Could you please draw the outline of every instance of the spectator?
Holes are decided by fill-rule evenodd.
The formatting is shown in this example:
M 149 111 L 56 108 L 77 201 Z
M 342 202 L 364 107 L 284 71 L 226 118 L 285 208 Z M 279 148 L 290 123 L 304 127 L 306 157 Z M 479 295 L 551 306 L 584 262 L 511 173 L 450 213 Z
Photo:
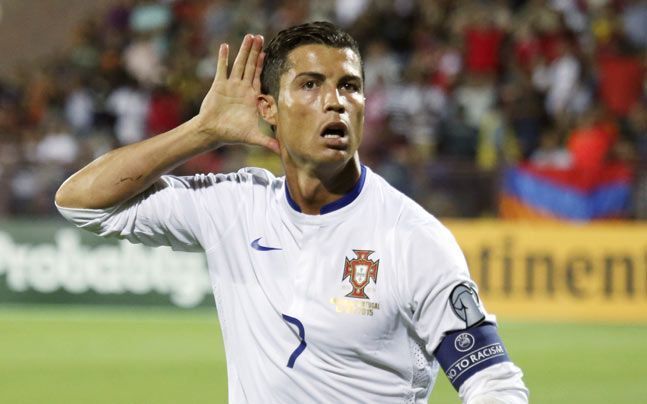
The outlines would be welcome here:
M 485 172 L 492 171 L 503 165 L 509 165 L 518 162 L 520 158 L 519 142 L 512 131 L 504 115 L 499 108 L 491 108 L 486 111 L 481 120 L 478 132 L 478 139 L 476 147 L 476 161 L 479 168 Z
M 94 125 L 95 103 L 94 99 L 88 87 L 82 81 L 80 77 L 74 77 L 67 95 L 65 102 L 65 115 L 68 124 L 76 135 L 85 135 L 89 133 Z
M 370 92 L 379 80 L 383 83 L 397 83 L 400 78 L 400 74 L 401 66 L 396 56 L 385 41 L 377 39 L 369 43 L 364 57 L 365 71 L 365 77 L 364 86 L 366 91 Z
M 465 64 L 468 71 L 472 73 L 491 74 L 495 74 L 498 69 L 500 58 L 500 54 L 504 33 L 495 23 L 492 19 L 492 15 L 483 9 L 479 9 L 475 16 L 474 14 L 472 23 L 466 27 L 465 34 Z
M 500 93 L 501 103 L 512 131 L 515 133 L 521 158 L 527 158 L 537 147 L 539 143 L 540 134 L 542 123 L 546 114 L 543 106 L 543 102 L 540 94 L 533 86 L 530 78 L 526 73 L 522 73 L 511 66 L 507 77 L 508 81 L 501 87 Z
M 206 8 L 203 15 L 202 20 L 204 34 L 208 43 L 217 43 L 224 42 L 231 31 L 232 33 L 233 24 L 235 21 L 235 3 L 229 0 L 219 0 L 210 3 Z
M 647 162 L 647 102 L 640 102 L 633 107 L 628 116 L 626 122 L 626 137 L 635 145 L 636 153 L 636 159 L 644 164 Z
M 549 128 L 542 133 L 539 148 L 535 149 L 529 159 L 530 164 L 539 168 L 548 168 L 565 170 L 571 168 L 573 165 L 573 160 L 569 150 L 561 145 L 560 138 L 558 134 L 554 128 Z
M 617 139 L 618 134 L 616 129 L 612 123 L 603 119 L 599 110 L 591 110 L 584 116 L 580 120 L 579 124 L 570 135 L 567 144 L 568 149 L 572 157 L 573 165 L 575 168 L 589 172 L 596 172 L 603 168 L 607 161 L 609 154 Z
M 468 161 L 473 161 L 476 155 L 477 139 L 477 130 L 473 127 L 467 124 L 464 107 L 460 105 L 454 105 L 448 108 L 448 113 L 441 121 L 438 128 L 438 135 L 437 152 L 439 156 L 453 158 Z
M 621 16 L 623 27 L 623 31 L 627 38 L 632 42 L 635 47 L 644 49 L 647 48 L 647 3 L 643 0 L 627 0 Z
M 513 42 L 514 54 L 517 65 L 526 73 L 531 72 L 533 66 L 541 57 L 541 42 L 531 26 L 523 25 L 517 28 L 513 35 Z
M 413 198 L 414 186 L 412 181 L 413 175 L 410 159 L 411 159 L 411 152 L 407 138 L 404 136 L 393 135 L 388 137 L 386 147 L 389 151 L 388 153 L 382 152 L 383 157 L 375 166 L 376 172 L 384 178 L 397 189 L 407 195 Z
M 124 74 L 122 79 L 122 83 L 110 93 L 106 101 L 107 110 L 115 116 L 114 132 L 120 144 L 123 145 L 142 140 L 147 132 L 146 123 L 146 117 L 148 113 L 149 105 L 149 98 L 138 86 L 136 82 Z
M 533 164 L 567 166 L 569 155 L 575 165 L 592 169 L 615 157 L 640 167 L 647 159 L 645 59 L 647 45 L 646 2 L 639 0 L 531 0 L 523 1 L 487 0 L 426 1 L 420 0 L 356 1 L 216 0 L 117 0 L 101 15 L 90 15 L 75 29 L 67 55 L 44 59 L 35 67 L 18 67 L 15 82 L 0 84 L 0 184 L 11 190 L 0 198 L 0 211 L 34 213 L 50 211 L 51 186 L 68 164 L 79 168 L 94 154 L 165 130 L 194 115 L 215 71 L 214 51 L 219 43 L 248 31 L 272 34 L 288 25 L 314 19 L 332 19 L 347 25 L 364 46 L 366 114 L 362 160 L 384 168 L 397 184 L 402 173 L 414 177 L 401 188 L 441 214 L 474 215 L 491 213 L 496 190 L 494 175 L 500 166 L 528 158 Z M 232 149 L 206 155 L 179 168 L 177 173 L 232 169 L 242 161 L 281 169 L 268 153 Z M 647 185 L 646 175 L 636 175 L 636 199 Z M 603 119 L 592 119 L 589 110 L 598 105 L 607 112 Z M 67 123 L 67 130 L 54 130 L 47 125 L 53 119 Z M 55 157 L 49 148 L 62 148 Z M 124 69 L 131 77 L 124 81 Z
M 451 92 L 455 85 L 463 69 L 463 63 L 461 53 L 456 38 L 452 37 L 445 40 L 441 40 L 436 44 L 435 59 L 432 64 L 435 68 L 435 73 L 433 77 L 433 84 L 447 94 Z
M 124 66 L 128 73 L 134 77 L 139 82 L 145 85 L 150 86 L 160 84 L 164 69 L 162 65 L 162 54 L 159 43 L 156 42 L 156 38 L 149 34 L 141 34 L 138 39 L 127 46 L 122 55 Z
M 480 125 L 481 120 L 486 112 L 494 106 L 496 101 L 496 89 L 493 76 L 473 75 L 467 75 L 463 83 L 459 85 L 454 94 L 454 98 L 457 103 L 465 112 L 465 119 L 467 124 L 476 130 Z
M 366 0 L 335 0 L 335 13 L 336 21 L 343 27 L 350 27 L 357 19 L 360 15 L 364 13 L 367 8 L 370 4 L 370 1 Z
M 37 163 L 42 164 L 55 164 L 63 166 L 67 166 L 73 164 L 76 160 L 79 154 L 79 145 L 65 125 L 54 119 L 54 122 L 50 123 L 48 130 L 39 142 L 35 145 L 35 158 Z
M 545 109 L 548 113 L 557 119 L 560 119 L 572 110 L 572 104 L 576 94 L 581 70 L 580 64 L 574 54 L 571 45 L 565 41 L 560 41 L 557 47 L 556 57 L 550 64 L 537 66 L 533 73 L 533 81 L 537 89 L 546 93 Z
M 106 14 L 105 22 L 108 29 L 115 31 L 119 31 L 123 32 L 130 28 L 130 19 L 133 0 L 120 0 L 111 5 Z
M 623 53 L 620 49 L 599 55 L 598 61 L 599 69 L 599 78 L 600 98 L 603 103 L 609 110 L 622 117 L 626 116 L 631 109 L 638 103 L 643 92 L 642 85 L 645 78 L 645 70 L 639 57 L 633 55 L 626 49 Z
M 364 138 L 360 147 L 360 152 L 371 154 L 378 149 L 382 141 L 380 134 L 387 125 L 388 111 L 390 100 L 389 91 L 386 87 L 385 80 L 379 75 L 375 84 L 365 90 L 365 127 Z
M 182 122 L 181 99 L 173 90 L 165 87 L 158 87 L 151 93 L 147 122 L 148 132 L 153 135 L 165 132 L 176 127 Z
M 129 16 L 129 25 L 131 30 L 136 33 L 158 33 L 163 31 L 169 27 L 172 21 L 172 14 L 167 2 L 163 2 L 152 0 L 140 0 L 132 9 Z
M 404 82 L 392 86 L 389 91 L 387 108 L 390 116 L 391 129 L 394 133 L 406 135 L 409 143 L 419 148 L 422 154 L 427 154 L 436 140 L 436 126 L 446 107 L 446 98 L 442 90 L 429 84 L 429 80 L 425 75 L 425 71 L 418 65 L 412 62 L 404 73 L 405 77 Z

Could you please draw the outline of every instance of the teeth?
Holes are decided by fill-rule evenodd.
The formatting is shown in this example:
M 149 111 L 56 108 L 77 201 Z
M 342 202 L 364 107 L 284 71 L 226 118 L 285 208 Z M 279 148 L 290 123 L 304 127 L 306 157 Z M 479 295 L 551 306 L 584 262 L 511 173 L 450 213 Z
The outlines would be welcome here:
M 326 130 L 325 129 L 323 136 L 325 138 L 340 138 L 344 136 L 345 135 L 344 130 L 335 128 L 331 128 Z

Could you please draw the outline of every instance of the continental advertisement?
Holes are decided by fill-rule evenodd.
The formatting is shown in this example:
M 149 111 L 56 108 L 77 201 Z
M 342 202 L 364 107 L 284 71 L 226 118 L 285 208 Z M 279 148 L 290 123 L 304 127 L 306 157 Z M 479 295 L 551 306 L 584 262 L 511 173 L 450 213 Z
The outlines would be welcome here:
M 472 275 L 479 287 L 479 293 L 488 311 L 502 317 L 525 321 L 540 320 L 611 322 L 647 322 L 647 224 L 631 223 L 587 224 L 578 225 L 541 222 L 470 221 L 445 221 L 464 251 Z
M 623 223 L 573 225 L 541 222 L 444 221 L 456 237 L 467 259 L 472 276 L 478 284 L 480 296 L 488 311 L 502 318 L 532 321 L 647 322 L 647 224 Z M 146 305 L 172 305 L 185 308 L 213 305 L 213 296 L 203 254 L 173 252 L 167 248 L 150 248 L 121 241 L 108 241 L 74 228 L 62 221 L 13 220 L 0 222 L 0 304 L 14 303 Z

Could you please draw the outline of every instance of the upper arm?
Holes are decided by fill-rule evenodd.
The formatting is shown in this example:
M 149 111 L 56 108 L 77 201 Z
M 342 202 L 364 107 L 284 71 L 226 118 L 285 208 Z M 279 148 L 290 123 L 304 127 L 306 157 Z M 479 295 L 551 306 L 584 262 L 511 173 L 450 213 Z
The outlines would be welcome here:
M 110 236 L 127 239 L 132 242 L 155 246 L 167 245 L 177 250 L 196 251 L 206 249 L 217 242 L 228 230 L 236 218 L 234 207 L 240 206 L 241 180 L 238 174 L 212 174 L 206 175 L 200 174 L 186 177 L 164 176 L 148 189 L 135 197 L 120 205 L 105 209 L 71 209 L 62 207 L 58 208 L 64 216 L 78 226 L 101 236 Z
M 511 362 L 504 362 L 489 367 L 480 371 L 465 381 L 461 386 L 458 392 L 462 402 L 469 404 L 524 404 L 528 403 L 529 397 L 529 392 L 522 379 L 523 375 L 522 371 Z
M 410 316 L 415 333 L 424 342 L 427 353 L 431 355 L 447 331 L 467 328 L 468 324 L 473 325 L 484 320 L 486 314 L 479 300 L 471 308 L 475 310 L 466 315 L 456 310 L 451 303 L 452 299 L 460 301 L 466 297 L 460 290 L 476 292 L 476 286 L 471 279 L 464 256 L 450 232 L 434 219 L 430 219 L 402 225 L 405 229 L 400 249 L 403 253 L 404 266 L 401 270 L 403 280 L 402 285 L 402 299 Z M 470 301 L 465 299 L 466 304 Z
M 409 230 L 401 248 L 404 253 L 406 266 L 402 272 L 406 274 L 404 291 L 415 334 L 422 341 L 428 355 L 437 359 L 453 385 L 467 404 L 477 397 L 498 397 L 526 397 L 527 391 L 521 380 L 521 371 L 513 365 L 497 331 L 494 317 L 487 313 L 478 295 L 477 287 L 470 277 L 466 261 L 455 239 L 447 229 L 434 220 L 427 220 Z M 511 399 L 509 403 L 522 403 L 527 401 Z

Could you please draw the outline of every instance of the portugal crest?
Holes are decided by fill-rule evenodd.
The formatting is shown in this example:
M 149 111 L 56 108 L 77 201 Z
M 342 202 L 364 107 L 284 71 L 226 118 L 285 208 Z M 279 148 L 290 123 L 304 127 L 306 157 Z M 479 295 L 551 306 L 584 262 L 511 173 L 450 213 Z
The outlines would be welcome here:
M 364 290 L 371 278 L 375 284 L 377 281 L 377 276 L 378 272 L 379 260 L 375 261 L 368 258 L 374 251 L 366 250 L 353 250 L 357 257 L 354 259 L 350 260 L 346 257 L 342 281 L 349 277 L 352 287 L 352 291 L 345 296 L 350 297 L 364 299 L 369 299 Z

